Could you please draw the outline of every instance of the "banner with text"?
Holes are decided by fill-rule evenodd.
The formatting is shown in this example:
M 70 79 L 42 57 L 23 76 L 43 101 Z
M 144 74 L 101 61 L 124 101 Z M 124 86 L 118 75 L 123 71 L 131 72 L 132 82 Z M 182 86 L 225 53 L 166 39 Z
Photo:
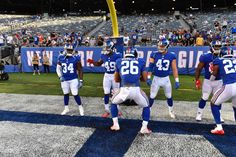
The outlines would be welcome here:
M 176 54 L 177 58 L 177 65 L 179 73 L 180 74 L 194 74 L 196 68 L 201 54 L 210 52 L 209 51 L 209 47 L 171 47 L 167 50 L 170 52 L 174 52 Z M 59 55 L 64 49 L 61 47 L 56 47 L 54 48 L 22 48 L 21 53 L 23 72 L 32 72 L 33 70 L 32 59 L 34 52 L 38 55 L 40 60 L 39 65 L 41 69 L 39 70 L 43 70 L 42 64 L 43 60 L 43 55 L 46 53 L 49 58 L 50 62 L 50 71 L 55 72 L 57 61 Z M 104 72 L 104 66 L 100 67 L 95 67 L 86 62 L 89 58 L 94 60 L 96 61 L 100 59 L 101 52 L 102 48 L 96 47 L 79 47 L 75 49 L 76 53 L 81 56 L 81 61 L 83 68 L 84 72 Z M 146 61 L 146 67 L 148 67 L 149 63 L 149 58 L 152 51 L 158 50 L 154 47 L 137 47 L 138 52 L 138 56 Z M 236 51 L 236 47 L 232 47 L 234 51 L 235 54 Z

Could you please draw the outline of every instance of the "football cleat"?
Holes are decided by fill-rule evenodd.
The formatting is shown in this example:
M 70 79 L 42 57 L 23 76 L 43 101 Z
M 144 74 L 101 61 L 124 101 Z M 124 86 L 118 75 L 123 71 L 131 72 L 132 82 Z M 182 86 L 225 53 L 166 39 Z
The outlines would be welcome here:
M 212 134 L 220 135 L 224 135 L 224 130 L 222 129 L 220 130 L 216 128 L 212 130 L 211 131 Z
M 146 127 L 142 127 L 140 131 L 141 134 L 148 134 L 152 133 L 152 131 Z
M 173 111 L 170 111 L 169 114 L 172 119 L 175 119 L 176 117 Z
M 109 128 L 113 131 L 119 131 L 120 130 L 120 126 L 118 125 L 114 125 Z
M 84 110 L 82 105 L 79 105 L 79 111 L 81 116 L 84 116 Z
M 106 111 L 104 111 L 106 112 L 102 114 L 102 118 L 108 118 L 110 115 L 110 113 Z
M 66 115 L 69 111 L 68 107 L 67 109 L 66 107 L 61 114 L 62 115 Z
M 202 119 L 202 114 L 199 112 L 198 112 L 196 117 L 196 121 L 201 121 Z

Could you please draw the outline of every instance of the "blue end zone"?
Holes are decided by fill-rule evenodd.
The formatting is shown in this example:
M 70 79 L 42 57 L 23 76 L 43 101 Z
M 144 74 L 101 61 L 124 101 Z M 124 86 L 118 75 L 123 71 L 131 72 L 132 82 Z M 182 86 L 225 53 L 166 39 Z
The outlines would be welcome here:
M 29 123 L 37 124 L 58 125 L 72 126 L 94 128 L 96 129 L 89 139 L 85 142 L 83 146 L 76 154 L 77 157 L 91 156 L 100 157 L 98 156 L 106 157 L 115 156 L 120 157 L 124 155 L 130 147 L 133 141 L 137 135 L 139 130 L 141 126 L 141 120 L 133 120 L 121 119 L 120 121 L 121 131 L 117 132 L 113 132 L 108 129 L 112 124 L 111 119 L 106 119 L 102 118 L 85 116 L 86 117 L 74 116 L 64 116 L 53 114 L 36 113 L 28 112 L 10 111 L 0 110 L 0 121 L 7 121 Z M 235 156 L 236 138 L 236 125 L 224 125 L 226 135 L 222 136 L 211 135 L 210 132 L 214 125 L 194 123 L 175 122 L 171 122 L 151 121 L 150 126 L 154 133 L 180 134 L 187 135 L 199 135 L 203 136 L 220 151 L 223 155 L 228 156 Z

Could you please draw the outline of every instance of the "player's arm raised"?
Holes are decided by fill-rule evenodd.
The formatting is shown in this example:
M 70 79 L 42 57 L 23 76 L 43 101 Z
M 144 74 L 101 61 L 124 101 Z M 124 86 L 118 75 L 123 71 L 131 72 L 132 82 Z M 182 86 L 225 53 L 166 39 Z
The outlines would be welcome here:
M 201 82 L 199 78 L 200 78 L 200 75 L 202 70 L 204 66 L 204 63 L 203 62 L 199 62 L 199 63 L 196 69 L 195 74 L 195 85 L 196 89 L 200 89 L 201 87 Z
M 180 85 L 179 82 L 178 71 L 177 66 L 176 59 L 174 59 L 171 64 L 172 70 L 173 70 L 173 74 L 175 81 L 175 88 L 178 89 Z

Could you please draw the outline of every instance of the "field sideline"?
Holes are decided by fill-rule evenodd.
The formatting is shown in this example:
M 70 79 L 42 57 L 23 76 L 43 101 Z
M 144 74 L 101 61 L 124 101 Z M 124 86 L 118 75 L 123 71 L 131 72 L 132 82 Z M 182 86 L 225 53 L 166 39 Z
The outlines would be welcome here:
M 59 80 L 55 73 L 37 75 L 33 76 L 32 73 L 10 73 L 10 81 L 0 81 L 0 93 L 4 93 L 27 94 L 31 94 L 52 95 L 61 95 L 62 93 Z M 181 86 L 179 90 L 175 90 L 173 87 L 173 96 L 174 100 L 187 101 L 198 101 L 201 96 L 201 91 L 195 90 L 193 76 L 185 75 L 180 75 L 180 82 Z M 93 97 L 103 97 L 103 90 L 102 86 L 103 74 L 99 74 L 85 73 L 84 76 L 84 85 L 80 92 L 80 96 Z M 147 83 L 142 83 L 142 89 L 149 95 L 150 88 L 145 84 Z M 157 97 L 158 100 L 165 100 L 165 98 L 162 88 Z M 173 77 L 171 77 L 172 84 L 174 85 Z

